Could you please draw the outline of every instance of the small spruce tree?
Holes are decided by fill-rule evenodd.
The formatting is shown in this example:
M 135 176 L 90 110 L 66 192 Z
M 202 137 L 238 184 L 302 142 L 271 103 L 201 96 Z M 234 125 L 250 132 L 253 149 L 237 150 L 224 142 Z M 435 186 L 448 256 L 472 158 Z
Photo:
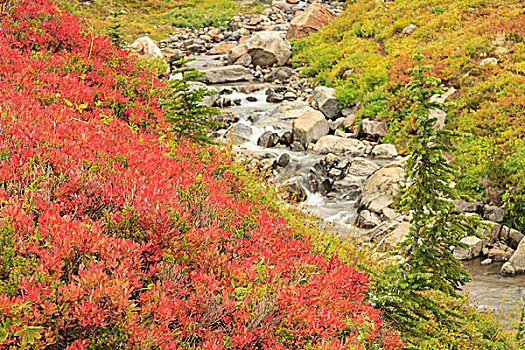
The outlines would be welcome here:
M 111 12 L 112 18 L 111 23 L 106 30 L 106 34 L 113 44 L 119 48 L 121 48 L 124 46 L 125 42 L 122 31 L 123 26 L 120 22 L 118 18 L 121 14 L 120 12 L 115 11 Z
M 409 115 L 413 135 L 408 142 L 408 147 L 411 154 L 405 166 L 405 174 L 408 185 L 402 190 L 398 200 L 399 210 L 410 220 L 411 228 L 406 240 L 402 242 L 404 263 L 388 266 L 378 278 L 375 293 L 377 303 L 393 321 L 409 335 L 425 338 L 429 329 L 422 330 L 420 321 L 432 318 L 438 323 L 443 324 L 457 323 L 459 316 L 442 308 L 428 292 L 437 291 L 448 297 L 459 298 L 458 289 L 471 280 L 469 273 L 463 267 L 460 261 L 453 256 L 451 247 L 467 247 L 459 239 L 470 235 L 482 237 L 474 228 L 480 224 L 478 217 L 469 217 L 455 210 L 454 200 L 459 198 L 457 191 L 450 185 L 454 177 L 454 168 L 447 161 L 443 153 L 449 149 L 442 140 L 453 135 L 450 131 L 437 129 L 436 119 L 429 117 L 430 110 L 441 105 L 430 101 L 431 95 L 444 92 L 438 87 L 440 80 L 428 74 L 434 67 L 422 64 L 423 56 L 418 54 L 414 57 L 418 64 L 409 70 L 411 80 L 405 87 L 411 98 L 412 105 Z
M 173 125 L 172 130 L 176 139 L 192 139 L 201 142 L 210 143 L 211 139 L 207 137 L 208 133 L 221 125 L 214 119 L 221 113 L 218 108 L 205 105 L 203 102 L 204 97 L 212 95 L 215 93 L 201 87 L 192 87 L 189 82 L 197 80 L 203 74 L 192 67 L 186 67 L 185 64 L 191 60 L 183 58 L 173 63 L 173 67 L 180 67 L 171 72 L 176 76 L 180 74 L 181 79 L 171 79 L 167 87 L 167 91 L 166 98 L 160 102 L 165 108 L 165 113 L 166 121 Z

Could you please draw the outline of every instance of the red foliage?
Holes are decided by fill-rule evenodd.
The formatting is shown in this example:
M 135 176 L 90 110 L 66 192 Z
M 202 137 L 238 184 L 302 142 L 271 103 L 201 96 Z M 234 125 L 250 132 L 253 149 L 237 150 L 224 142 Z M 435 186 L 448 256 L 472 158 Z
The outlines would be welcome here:
M 0 329 L 4 347 L 42 349 L 170 349 L 199 346 L 205 349 L 240 348 L 302 348 L 309 345 L 326 348 L 367 348 L 372 345 L 389 350 L 404 347 L 398 335 L 384 327 L 379 313 L 365 298 L 369 276 L 335 259 L 316 253 L 310 240 L 295 238 L 289 225 L 272 210 L 242 198 L 243 186 L 211 150 L 181 143 L 170 148 L 157 137 L 165 130 L 158 101 L 164 83 L 144 72 L 134 58 L 112 46 L 107 39 L 88 33 L 80 20 L 46 0 L 21 0 L 1 14 L 0 33 L 0 203 Z

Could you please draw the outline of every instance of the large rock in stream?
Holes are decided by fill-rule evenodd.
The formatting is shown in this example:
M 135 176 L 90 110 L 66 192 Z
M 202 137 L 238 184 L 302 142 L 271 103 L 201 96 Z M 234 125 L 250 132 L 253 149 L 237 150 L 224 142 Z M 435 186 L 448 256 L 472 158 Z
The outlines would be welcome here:
M 308 112 L 314 112 L 315 110 L 309 106 L 309 104 L 303 101 L 283 101 L 270 114 L 265 116 L 256 122 L 255 126 L 263 128 L 268 127 L 275 127 L 275 128 L 292 132 L 293 126 L 293 121 L 300 117 L 302 115 Z
M 229 52 L 227 57 L 230 64 L 234 63 L 245 54 L 248 54 L 251 58 L 251 63 L 264 67 L 276 65 L 281 66 L 286 64 L 291 55 L 291 47 L 289 42 L 285 39 L 283 35 L 275 31 L 262 31 L 264 32 L 259 32 L 243 43 L 234 48 Z
M 313 111 L 311 112 L 307 112 L 303 114 L 296 119 L 293 124 L 293 132 L 294 140 L 299 142 L 305 147 L 307 147 L 309 143 L 315 142 L 324 136 L 328 134 L 329 130 L 329 125 L 323 114 L 317 111 Z
M 242 81 L 251 81 L 253 78 L 250 69 L 243 67 L 239 65 L 234 65 L 230 66 L 222 67 L 208 69 L 201 71 L 205 73 L 205 75 L 198 79 L 202 82 L 207 83 L 217 84 L 222 83 Z
M 335 89 L 321 86 L 315 88 L 313 92 L 313 96 L 318 105 L 320 110 L 324 113 L 327 118 L 331 119 L 335 119 L 338 115 L 338 100 L 334 97 Z
M 525 240 L 522 239 L 517 248 L 515 252 L 510 259 L 510 260 L 503 265 L 501 270 L 501 274 L 506 275 L 510 275 L 525 274 Z
M 404 178 L 404 170 L 401 162 L 396 162 L 385 166 L 377 171 L 369 178 L 365 184 L 360 201 L 360 206 L 373 212 L 381 213 L 383 209 L 387 207 L 394 202 L 394 198 L 398 193 Z
M 313 150 L 318 153 L 323 154 L 327 154 L 331 153 L 338 154 L 345 154 L 354 156 L 362 156 L 365 152 L 366 146 L 359 141 L 360 140 L 346 138 L 333 135 L 327 135 L 320 138 L 314 146 Z
M 307 11 L 299 13 L 292 19 L 286 36 L 290 39 L 295 39 L 305 37 L 320 30 L 325 26 L 331 23 L 335 19 L 336 15 L 322 5 L 315 3 L 308 7 Z

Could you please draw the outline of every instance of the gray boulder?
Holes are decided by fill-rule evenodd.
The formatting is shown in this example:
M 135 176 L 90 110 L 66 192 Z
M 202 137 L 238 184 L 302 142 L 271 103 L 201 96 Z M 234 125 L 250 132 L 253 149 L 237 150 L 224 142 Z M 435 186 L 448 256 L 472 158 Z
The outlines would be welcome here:
M 395 197 L 399 192 L 401 185 L 404 180 L 404 170 L 401 163 L 396 163 L 394 164 L 385 166 L 377 171 L 371 176 L 367 180 L 363 189 L 360 201 L 360 206 L 371 211 L 379 213 L 393 202 Z
M 378 249 L 384 251 L 388 251 L 396 248 L 397 244 L 398 244 L 404 241 L 408 235 L 410 231 L 411 224 L 407 221 L 403 221 L 388 235 L 382 240 L 378 246 Z
M 367 210 L 362 210 L 358 218 L 358 226 L 364 228 L 369 228 L 367 229 L 373 228 L 377 226 L 381 223 L 381 221 L 378 215 L 372 212 Z
M 250 54 L 252 64 L 262 66 L 271 66 L 276 65 L 281 66 L 286 64 L 291 55 L 291 48 L 290 43 L 286 40 L 282 34 L 274 31 L 262 31 L 264 32 L 259 32 L 243 43 L 234 48 L 229 52 L 227 57 L 230 64 L 236 62 L 243 54 Z
M 362 131 L 366 138 L 371 139 L 377 139 L 386 135 L 387 131 L 387 129 L 384 123 L 375 120 L 367 119 L 363 119 L 362 121 L 361 128 L 362 126 Z
M 273 69 L 263 77 L 266 82 L 272 82 L 277 80 L 282 81 L 284 81 L 291 77 L 294 72 L 292 68 L 286 67 L 279 67 Z
M 376 146 L 372 149 L 371 155 L 375 158 L 382 159 L 392 159 L 398 156 L 398 152 L 395 146 L 391 144 L 381 144 Z
M 505 275 L 509 275 L 524 274 L 525 272 L 525 240 L 521 240 L 521 241 L 516 250 L 508 262 L 503 265 L 501 270 L 501 274 Z
M 511 248 L 516 249 L 523 238 L 524 236 L 522 233 L 514 229 L 510 229 L 507 240 L 508 243 Z
M 257 145 L 264 148 L 270 148 L 274 147 L 278 144 L 280 139 L 279 135 L 270 131 L 265 131 L 259 138 L 257 142 Z
M 324 136 L 328 134 L 329 130 L 329 125 L 323 114 L 317 111 L 307 112 L 298 117 L 293 123 L 293 134 L 294 140 L 300 142 L 303 146 L 307 147 L 309 143 L 315 142 Z
M 460 242 L 464 243 L 469 246 L 465 248 L 461 247 L 455 247 L 453 252 L 453 256 L 457 259 L 462 260 L 469 260 L 480 256 L 483 246 L 483 242 L 480 238 L 473 236 L 469 236 L 461 239 Z
M 231 66 L 221 67 L 208 69 L 203 71 L 206 74 L 199 79 L 200 81 L 206 83 L 214 83 L 212 84 L 223 83 L 241 81 L 249 81 L 254 80 L 250 70 L 246 68 L 239 65 L 233 65 Z
M 485 205 L 484 209 L 483 210 L 483 218 L 494 222 L 502 222 L 505 214 L 503 209 L 500 208 L 496 206 Z
M 348 170 L 348 174 L 355 176 L 365 176 L 367 177 L 371 175 L 380 168 L 378 165 L 371 161 L 361 157 L 357 157 L 352 160 L 351 165 Z
M 150 38 L 146 36 L 139 38 L 133 42 L 130 46 L 131 50 L 137 53 L 141 56 L 148 58 L 164 57 L 163 56 L 162 52 L 155 42 Z
M 251 127 L 245 124 L 241 123 L 237 123 L 237 124 L 232 125 L 228 131 L 226 132 L 225 137 L 227 141 L 230 141 L 235 144 L 243 143 L 249 141 L 253 133 Z
M 479 212 L 482 207 L 483 207 L 483 203 L 481 202 L 468 202 L 464 200 L 457 200 L 453 203 L 455 204 L 455 209 L 459 211 L 466 212 Z
M 262 118 L 255 123 L 255 126 L 263 128 L 272 126 L 279 129 L 288 131 L 292 132 L 293 126 L 293 121 L 302 115 L 308 112 L 314 112 L 315 110 L 309 106 L 307 102 L 301 101 L 283 101 L 268 115 Z
M 338 100 L 334 97 L 335 89 L 322 86 L 314 88 L 313 95 L 314 99 L 317 103 L 321 112 L 323 112 L 327 118 L 332 119 L 337 118 L 338 114 Z
M 314 146 L 313 151 L 322 154 L 334 153 L 335 154 L 345 154 L 354 156 L 362 156 L 365 151 L 366 146 L 359 141 L 360 140 L 346 138 L 333 135 L 327 135 L 320 138 Z

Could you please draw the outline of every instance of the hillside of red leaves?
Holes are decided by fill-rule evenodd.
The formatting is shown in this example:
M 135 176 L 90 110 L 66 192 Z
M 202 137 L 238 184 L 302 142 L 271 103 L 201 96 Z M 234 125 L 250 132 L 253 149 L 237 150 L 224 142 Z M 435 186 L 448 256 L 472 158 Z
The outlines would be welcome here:
M 112 46 L 107 38 L 94 35 L 75 17 L 46 0 L 21 0 L 4 7 L 0 20 L 0 330 L 1 349 L 165 349 L 192 348 L 211 349 L 234 348 L 241 349 L 293 348 L 398 349 L 404 347 L 398 335 L 384 326 L 380 313 L 367 301 L 368 275 L 355 268 L 316 252 L 309 238 L 299 238 L 275 210 L 246 199 L 243 186 L 210 146 L 168 142 L 159 99 L 164 83 L 144 71 L 134 58 Z

